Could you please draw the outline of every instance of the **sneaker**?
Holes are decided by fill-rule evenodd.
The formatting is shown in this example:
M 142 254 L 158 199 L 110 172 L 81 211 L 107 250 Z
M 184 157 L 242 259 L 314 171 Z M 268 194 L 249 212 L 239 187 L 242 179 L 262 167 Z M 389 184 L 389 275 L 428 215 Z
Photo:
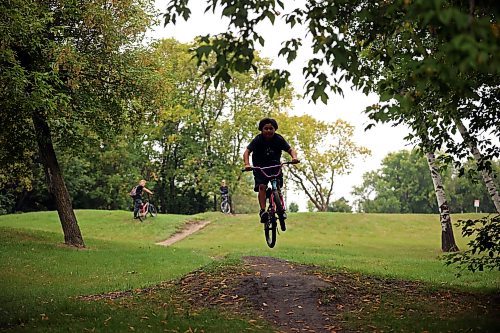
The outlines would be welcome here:
M 280 225 L 281 231 L 284 231 L 282 232 L 286 231 L 286 227 L 284 219 L 282 221 L 280 218 Z
M 259 214 L 261 223 L 266 223 L 268 221 L 269 217 L 269 215 L 267 211 L 263 210 L 261 210 Z

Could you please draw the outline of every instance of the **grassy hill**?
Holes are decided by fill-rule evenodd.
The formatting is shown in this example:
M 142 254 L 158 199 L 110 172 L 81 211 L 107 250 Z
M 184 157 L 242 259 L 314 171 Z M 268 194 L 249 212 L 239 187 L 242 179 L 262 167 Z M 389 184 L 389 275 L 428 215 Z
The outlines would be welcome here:
M 206 330 L 213 325 L 213 331 L 220 330 L 222 321 L 226 331 L 254 330 L 266 331 L 265 325 L 257 328 L 240 319 L 223 317 L 219 313 L 205 312 L 194 317 L 170 313 L 167 325 L 159 319 L 152 324 L 138 315 L 146 311 L 151 319 L 150 306 L 137 299 L 136 309 L 119 308 L 105 302 L 86 303 L 74 300 L 76 296 L 140 288 L 179 278 L 188 272 L 228 261 L 237 262 L 242 255 L 273 256 L 298 262 L 317 265 L 327 270 L 338 270 L 427 283 L 430 288 L 451 288 L 478 293 L 497 293 L 500 289 L 500 272 L 487 272 L 472 274 L 465 271 L 458 279 L 454 268 L 444 266 L 440 259 L 440 227 L 437 215 L 414 215 L 307 213 L 290 214 L 287 232 L 279 234 L 275 249 L 266 248 L 261 225 L 255 215 L 225 216 L 215 212 L 193 216 L 161 215 L 142 224 L 132 219 L 129 211 L 76 211 L 87 249 L 79 250 L 64 246 L 61 229 L 56 212 L 42 212 L 0 216 L 0 328 L 16 331 L 67 331 L 69 326 L 78 331 L 94 328 L 117 331 L 151 327 L 183 330 L 193 326 L 193 320 Z M 170 247 L 159 246 L 154 243 L 166 239 L 193 218 L 213 221 L 205 229 Z M 455 234 L 460 249 L 465 248 L 465 242 L 456 230 Z M 454 215 L 454 219 L 469 217 Z M 105 326 L 111 324 L 110 315 L 115 326 Z

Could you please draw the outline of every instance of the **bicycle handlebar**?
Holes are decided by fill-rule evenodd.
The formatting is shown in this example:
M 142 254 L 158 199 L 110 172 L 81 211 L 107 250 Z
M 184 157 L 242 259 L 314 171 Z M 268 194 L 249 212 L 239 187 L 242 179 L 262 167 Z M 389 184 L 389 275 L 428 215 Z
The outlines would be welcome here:
M 281 172 L 283 165 L 297 164 L 301 162 L 286 161 L 288 162 L 283 162 L 279 164 L 271 166 L 263 167 L 251 166 L 249 169 L 245 168 L 241 169 L 242 172 L 245 172 L 254 170 L 258 170 L 262 172 L 262 174 L 268 178 L 270 178 L 277 177 Z M 273 168 L 278 168 L 278 172 L 276 174 L 272 175 L 270 175 L 266 174 L 264 170 L 268 169 L 272 169 Z

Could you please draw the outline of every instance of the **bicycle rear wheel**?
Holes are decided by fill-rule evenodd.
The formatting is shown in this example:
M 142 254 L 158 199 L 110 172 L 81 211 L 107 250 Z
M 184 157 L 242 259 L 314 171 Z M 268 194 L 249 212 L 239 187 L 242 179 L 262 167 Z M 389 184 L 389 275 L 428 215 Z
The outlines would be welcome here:
M 277 225 L 276 221 L 276 217 L 274 213 L 269 212 L 269 217 L 268 221 L 264 223 L 264 229 L 266 241 L 267 245 L 271 248 L 275 247 L 276 241 Z
M 224 200 L 221 204 L 221 211 L 226 214 L 229 214 L 230 212 L 230 207 L 229 202 L 225 201 Z
M 151 217 L 156 217 L 157 215 L 157 210 L 155 206 L 151 204 L 150 204 L 148 208 L 148 213 L 149 213 Z

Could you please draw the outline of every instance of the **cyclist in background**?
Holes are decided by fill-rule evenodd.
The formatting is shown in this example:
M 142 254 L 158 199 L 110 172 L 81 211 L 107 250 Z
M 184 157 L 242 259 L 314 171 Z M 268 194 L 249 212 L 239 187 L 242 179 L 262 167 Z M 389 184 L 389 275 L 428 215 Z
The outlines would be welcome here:
M 138 185 L 134 187 L 131 192 L 131 197 L 133 198 L 134 202 L 134 219 L 137 219 L 140 208 L 142 204 L 142 197 L 143 191 L 151 195 L 155 194 L 154 193 L 145 187 L 147 181 L 143 179 L 139 181 Z
M 276 133 L 278 126 L 276 120 L 269 118 L 264 118 L 259 123 L 258 128 L 261 133 L 254 138 L 247 147 L 243 155 L 244 162 L 246 171 L 251 169 L 249 158 L 252 153 L 252 162 L 254 167 L 266 167 L 280 164 L 281 155 L 283 151 L 287 152 L 292 158 L 292 163 L 298 163 L 297 153 L 280 134 Z M 268 214 L 266 210 L 266 191 L 269 180 L 257 170 L 253 170 L 255 184 L 254 191 L 258 193 L 258 200 L 260 208 L 259 216 L 263 224 L 268 218 Z M 283 178 L 280 174 L 279 183 L 279 187 L 283 187 Z
M 224 195 L 228 196 L 229 194 L 228 186 L 226 185 L 226 181 L 224 180 L 223 179 L 221 183 L 220 190 L 221 196 L 225 196 Z
M 222 179 L 220 188 L 221 202 L 221 208 L 222 212 L 226 213 L 226 214 L 231 212 L 231 205 L 229 193 L 229 190 L 225 180 L 223 180 Z M 227 201 L 227 205 L 223 204 Z M 227 212 L 226 210 L 227 208 Z

